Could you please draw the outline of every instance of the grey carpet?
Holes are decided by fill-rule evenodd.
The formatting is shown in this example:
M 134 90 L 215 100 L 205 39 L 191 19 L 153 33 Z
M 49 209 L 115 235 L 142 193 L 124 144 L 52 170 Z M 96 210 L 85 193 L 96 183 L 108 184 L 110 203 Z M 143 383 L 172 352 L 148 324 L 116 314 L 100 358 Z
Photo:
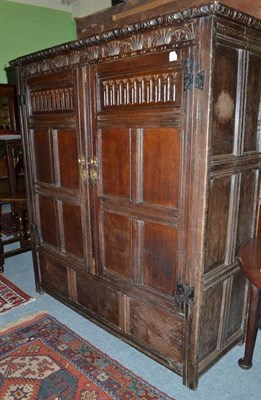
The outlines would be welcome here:
M 182 385 L 182 379 L 178 376 L 118 339 L 109 334 L 86 319 L 46 294 L 40 295 L 35 292 L 34 277 L 31 253 L 29 252 L 5 260 L 5 275 L 30 295 L 36 297 L 36 301 L 29 303 L 0 316 L 0 326 L 41 310 L 47 311 L 78 334 L 144 379 L 177 400 L 261 400 L 261 334 L 259 330 L 255 351 L 252 370 L 241 370 L 238 366 L 237 361 L 243 354 L 244 346 L 236 346 L 200 378 L 198 390 L 194 391 L 189 390 Z

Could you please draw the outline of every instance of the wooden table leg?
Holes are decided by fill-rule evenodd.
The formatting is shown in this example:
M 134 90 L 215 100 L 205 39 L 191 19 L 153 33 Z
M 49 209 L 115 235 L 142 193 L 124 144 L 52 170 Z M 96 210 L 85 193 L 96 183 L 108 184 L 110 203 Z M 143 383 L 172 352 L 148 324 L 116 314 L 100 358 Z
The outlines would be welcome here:
M 258 321 L 260 309 L 261 299 L 261 290 L 252 284 L 251 285 L 250 302 L 249 307 L 249 311 L 247 331 L 245 350 L 244 358 L 239 359 L 238 363 L 240 367 L 244 369 L 248 369 L 252 367 L 252 361 L 255 344 L 258 326 Z

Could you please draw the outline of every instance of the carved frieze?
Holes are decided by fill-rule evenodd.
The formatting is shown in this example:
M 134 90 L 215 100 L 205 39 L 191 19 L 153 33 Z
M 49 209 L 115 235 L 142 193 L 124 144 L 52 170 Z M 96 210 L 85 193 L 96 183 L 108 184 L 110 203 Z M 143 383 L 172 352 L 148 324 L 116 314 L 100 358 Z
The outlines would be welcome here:
M 177 101 L 180 96 L 177 96 L 177 81 L 180 77 L 178 72 L 165 72 L 167 73 L 144 75 L 118 79 L 101 80 L 101 103 L 104 108 L 118 106 L 139 105 L 144 104 L 173 103 Z
M 88 45 L 84 46 L 84 42 L 94 42 L 94 40 L 85 40 L 74 42 L 74 45 L 80 49 L 70 53 L 54 55 L 52 58 L 43 58 L 39 61 L 29 64 L 25 67 L 24 74 L 29 76 L 48 71 L 64 67 L 68 65 L 74 65 L 80 62 L 89 63 L 102 61 L 106 59 L 125 57 L 131 56 L 136 54 L 139 52 L 145 53 L 170 48 L 174 48 L 187 45 L 192 44 L 195 36 L 194 27 L 194 23 L 191 22 L 183 26 L 165 27 L 148 32 L 138 33 L 131 35 L 133 36 L 120 38 L 116 40 L 110 40 L 98 45 Z
M 244 37 L 241 38 L 247 46 L 251 44 L 246 31 L 250 28 L 258 34 L 261 28 L 261 21 L 258 19 L 223 5 L 217 1 L 210 4 L 187 9 L 143 22 L 138 23 L 83 39 L 74 41 L 29 55 L 20 58 L 10 63 L 14 65 L 24 64 L 23 75 L 30 76 L 64 67 L 68 65 L 75 65 L 79 63 L 90 63 L 103 61 L 107 59 L 135 56 L 138 52 L 143 53 L 157 51 L 190 45 L 192 45 L 195 39 L 195 23 L 198 18 L 213 15 L 220 17 L 224 17 L 232 21 L 238 22 L 245 27 Z
M 61 87 L 63 88 L 58 88 L 47 90 L 42 90 L 32 91 L 30 95 L 31 99 L 31 113 L 33 114 L 45 112 L 72 111 L 74 110 L 74 106 L 73 87 Z
M 99 46 L 92 46 L 82 50 L 80 56 L 80 60 L 89 62 L 97 60 L 102 60 L 114 57 L 126 57 L 130 55 L 133 55 L 137 52 L 144 52 L 142 53 L 150 52 L 154 50 L 159 50 L 159 48 L 169 48 L 187 45 L 187 44 L 192 43 L 195 37 L 194 27 L 194 23 L 190 23 L 185 26 L 173 27 L 166 27 L 148 32 L 139 33 L 124 39 L 112 40 Z
M 47 59 L 42 58 L 40 61 L 33 63 L 29 64 L 26 68 L 26 74 L 28 75 L 32 75 L 64 67 L 71 65 L 77 64 L 79 61 L 79 55 L 80 53 L 76 51 L 73 52 L 64 54 L 61 54 L 55 55 L 51 58 L 45 58 Z

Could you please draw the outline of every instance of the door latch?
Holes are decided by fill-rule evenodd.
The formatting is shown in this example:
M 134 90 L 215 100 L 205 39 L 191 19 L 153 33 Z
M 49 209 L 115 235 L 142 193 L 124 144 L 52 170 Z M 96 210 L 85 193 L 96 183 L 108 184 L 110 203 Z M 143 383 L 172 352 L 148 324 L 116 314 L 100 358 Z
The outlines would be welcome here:
M 87 178 L 87 171 L 85 167 L 85 159 L 84 157 L 80 157 L 78 160 L 78 161 L 80 168 L 80 177 L 82 181 L 85 181 Z
M 98 160 L 95 158 L 91 159 L 90 158 L 89 167 L 89 172 L 90 178 L 93 183 L 97 182 L 98 178 Z

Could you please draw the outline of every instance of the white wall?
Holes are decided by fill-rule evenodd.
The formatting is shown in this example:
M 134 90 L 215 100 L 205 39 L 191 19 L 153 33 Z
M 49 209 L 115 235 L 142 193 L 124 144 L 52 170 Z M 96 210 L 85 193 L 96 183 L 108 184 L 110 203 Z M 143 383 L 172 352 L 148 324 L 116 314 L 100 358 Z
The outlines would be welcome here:
M 39 6 L 42 7 L 51 8 L 72 13 L 72 17 L 82 17 L 100 11 L 109 7 L 111 7 L 111 0 L 63 0 L 7 0 L 9 1 L 31 5 Z
M 43 7 L 47 8 L 51 8 L 63 11 L 72 12 L 72 6 L 67 4 L 63 4 L 62 1 L 63 0 L 6 0 L 9 1 L 17 3 L 21 3 L 30 5 Z M 90 1 L 88 0 L 83 0 L 88 3 Z M 100 0 L 96 0 L 98 1 Z
M 92 14 L 96 12 L 100 11 L 109 7 L 111 7 L 111 0 L 77 0 L 72 3 L 72 13 L 73 17 L 81 17 Z

